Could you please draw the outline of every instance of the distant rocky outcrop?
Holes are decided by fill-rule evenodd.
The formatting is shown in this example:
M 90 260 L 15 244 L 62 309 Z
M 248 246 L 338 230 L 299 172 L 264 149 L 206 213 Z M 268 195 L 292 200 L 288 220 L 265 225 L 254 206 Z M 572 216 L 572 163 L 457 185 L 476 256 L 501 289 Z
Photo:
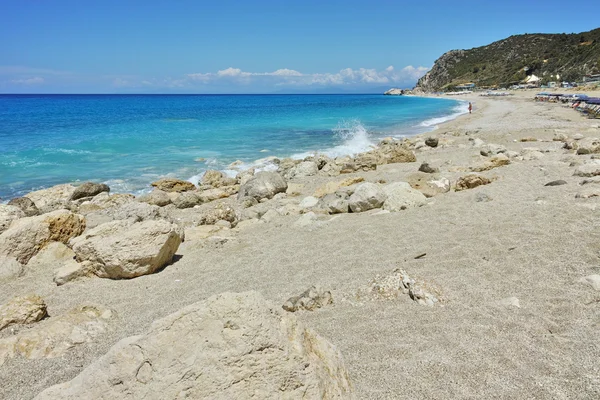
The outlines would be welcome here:
M 544 80 L 555 81 L 557 73 L 562 81 L 579 81 L 587 74 L 598 73 L 600 69 L 600 29 L 574 34 L 533 34 L 515 35 L 488 45 L 467 50 L 451 50 L 437 59 L 429 72 L 418 81 L 416 89 L 426 91 L 453 90 L 458 84 L 473 83 L 478 87 L 506 86 L 524 81 L 528 75 L 534 74 Z
M 383 93 L 385 94 L 383 95 L 404 95 L 405 93 L 406 92 L 402 89 L 396 88 L 392 88 Z

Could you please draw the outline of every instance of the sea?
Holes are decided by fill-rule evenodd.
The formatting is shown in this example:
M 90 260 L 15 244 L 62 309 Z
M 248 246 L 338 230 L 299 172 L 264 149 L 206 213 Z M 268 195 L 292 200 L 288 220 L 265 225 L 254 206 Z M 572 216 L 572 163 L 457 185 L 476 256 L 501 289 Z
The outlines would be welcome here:
M 151 190 L 150 183 L 162 177 L 175 177 L 196 183 L 207 169 L 221 170 L 233 177 L 240 169 L 274 170 L 273 157 L 303 158 L 316 153 L 332 156 L 351 155 L 368 150 L 382 138 L 390 136 L 400 138 L 434 130 L 436 125 L 468 111 L 466 103 L 460 100 L 424 97 L 344 94 L 340 95 L 0 95 L 0 202 L 21 196 L 29 192 L 58 184 L 90 181 L 108 183 L 112 192 L 139 194 Z M 238 160 L 243 162 L 234 170 L 229 165 Z

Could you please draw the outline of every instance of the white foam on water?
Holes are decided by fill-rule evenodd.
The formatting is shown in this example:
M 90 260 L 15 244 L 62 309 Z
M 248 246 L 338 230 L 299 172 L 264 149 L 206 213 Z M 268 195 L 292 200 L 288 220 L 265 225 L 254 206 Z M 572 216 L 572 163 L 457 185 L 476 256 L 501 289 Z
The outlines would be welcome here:
M 463 100 L 456 106 L 452 110 L 452 114 L 440 117 L 433 118 L 423 121 L 417 126 L 424 127 L 436 127 L 440 124 L 447 121 L 452 120 L 456 118 L 461 115 L 468 113 L 468 102 Z

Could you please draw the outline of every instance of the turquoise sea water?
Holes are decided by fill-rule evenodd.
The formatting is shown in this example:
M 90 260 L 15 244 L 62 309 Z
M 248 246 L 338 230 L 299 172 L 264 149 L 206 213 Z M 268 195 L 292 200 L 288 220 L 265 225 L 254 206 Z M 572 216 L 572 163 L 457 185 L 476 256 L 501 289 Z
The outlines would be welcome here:
M 150 182 L 167 175 L 194 181 L 207 169 L 227 170 L 228 163 L 241 159 L 247 167 L 254 166 L 269 168 L 267 157 L 301 157 L 318 151 L 333 156 L 358 153 L 366 150 L 381 137 L 411 135 L 432 129 L 434 125 L 465 111 L 465 104 L 453 100 L 404 96 L 362 95 L 0 95 L 0 198 L 4 200 L 56 184 L 89 180 L 108 183 L 114 192 L 137 192 L 148 190 Z

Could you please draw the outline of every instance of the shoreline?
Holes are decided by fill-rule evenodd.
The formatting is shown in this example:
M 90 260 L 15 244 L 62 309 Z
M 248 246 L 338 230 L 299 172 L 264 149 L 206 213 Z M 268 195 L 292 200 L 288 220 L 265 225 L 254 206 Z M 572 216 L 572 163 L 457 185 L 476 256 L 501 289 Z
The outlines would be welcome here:
M 357 119 L 358 125 L 350 128 L 361 130 L 355 133 L 341 143 L 328 148 L 312 151 L 299 152 L 294 150 L 288 157 L 277 155 L 271 155 L 240 163 L 245 167 L 230 169 L 231 164 L 239 162 L 241 160 L 234 160 L 230 165 L 214 168 L 207 162 L 202 171 L 192 176 L 177 176 L 176 172 L 170 172 L 163 175 L 158 175 L 154 180 L 169 178 L 181 179 L 196 184 L 205 171 L 216 169 L 234 178 L 236 173 L 254 168 L 258 171 L 272 171 L 278 167 L 269 160 L 275 159 L 282 160 L 289 159 L 300 160 L 309 156 L 327 155 L 336 154 L 332 157 L 352 157 L 359 153 L 368 151 L 376 146 L 381 139 L 387 136 L 384 131 L 374 131 L 375 135 L 370 138 L 371 134 Z M 445 119 L 444 123 L 452 120 L 461 114 L 451 109 L 447 116 L 424 119 L 417 124 L 400 129 L 410 131 L 406 133 L 395 132 L 392 136 L 399 139 L 413 137 L 434 131 L 439 124 L 422 125 L 432 120 Z M 47 186 L 33 188 L 19 196 L 7 196 L 0 198 L 0 204 L 6 204 L 13 199 L 25 196 L 29 193 L 47 189 L 53 186 L 70 184 L 77 186 L 87 182 L 97 182 L 99 181 L 89 176 L 87 180 L 64 181 Z M 130 190 L 121 188 L 111 191 L 111 193 L 128 194 L 139 196 L 146 194 L 153 189 L 149 181 L 145 188 Z M 356 138 L 369 143 L 363 143 L 361 150 L 336 152 L 338 148 L 350 147 L 348 143 L 356 136 L 364 135 L 364 138 Z M 121 177 L 113 177 L 99 182 L 110 186 L 123 185 L 127 186 L 128 180 Z M 465 101 L 458 99 L 437 97 L 441 99 L 454 101 L 458 106 Z M 411 96 L 425 98 L 437 98 L 434 96 Z M 191 160 L 188 165 L 194 165 Z M 333 127 L 332 131 L 338 129 Z M 266 151 L 265 155 L 270 153 Z
M 53 282 L 55 270 L 67 261 L 47 251 L 25 267 L 22 275 L 3 283 L 0 305 L 17 296 L 33 292 L 45 299 L 51 317 L 40 327 L 83 303 L 92 302 L 114 310 L 117 317 L 103 333 L 73 347 L 59 357 L 34 359 L 13 356 L 0 365 L 1 394 L 9 398 L 30 399 L 45 388 L 74 378 L 121 339 L 146 332 L 154 321 L 198 301 L 223 292 L 259 291 L 278 310 L 289 299 L 315 284 L 331 292 L 333 303 L 311 311 L 297 311 L 294 317 L 330 341 L 341 353 L 358 398 L 591 398 L 600 391 L 596 372 L 600 349 L 597 345 L 598 292 L 583 279 L 599 273 L 597 249 L 600 238 L 595 215 L 600 208 L 600 181 L 579 174 L 597 163 L 597 154 L 577 154 L 576 146 L 583 146 L 586 139 L 600 137 L 600 121 L 587 119 L 560 104 L 536 103 L 528 93 L 502 98 L 464 97 L 474 102 L 474 112 L 440 124 L 438 129 L 397 142 L 415 155 L 416 161 L 372 165 L 374 154 L 344 161 L 340 168 L 361 167 L 348 173 L 320 171 L 304 176 L 297 164 L 281 165 L 288 189 L 246 208 L 233 195 L 185 209 L 151 206 L 158 213 L 138 217 L 168 219 L 182 225 L 186 240 L 178 247 L 176 260 L 161 271 L 131 279 L 107 279 L 87 275 L 58 286 Z M 354 193 L 363 182 L 385 190 L 407 183 L 415 190 L 433 190 L 427 183 L 449 181 L 449 187 L 432 193 L 423 201 L 418 195 L 392 211 L 379 207 L 360 212 L 331 213 L 323 209 L 320 195 L 332 184 L 351 183 L 334 189 L 334 197 Z M 76 205 L 90 227 L 120 216 L 133 202 L 107 207 L 107 196 Z M 391 290 L 388 286 L 397 268 L 404 271 L 437 300 L 433 306 L 423 305 L 404 292 Z M 217 208 L 239 212 L 234 223 L 207 224 L 200 219 Z M 461 178 L 474 174 L 480 177 L 479 185 L 459 190 Z M 418 171 L 426 162 L 433 172 Z M 35 324 L 16 332 L 37 329 Z M 0 331 L 0 341 L 11 334 Z M 381 292 L 372 292 L 375 283 Z

